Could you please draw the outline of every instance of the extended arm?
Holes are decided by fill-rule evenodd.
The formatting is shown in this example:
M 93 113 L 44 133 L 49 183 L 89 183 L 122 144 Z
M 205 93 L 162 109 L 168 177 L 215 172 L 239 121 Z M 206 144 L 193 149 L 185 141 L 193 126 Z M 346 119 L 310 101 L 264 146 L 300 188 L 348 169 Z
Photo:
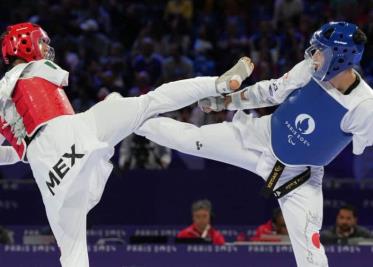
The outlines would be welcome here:
M 308 70 L 309 66 L 309 62 L 305 60 L 292 67 L 294 68 L 278 79 L 264 80 L 256 83 L 241 90 L 230 94 L 225 97 L 223 102 L 221 97 L 216 98 L 216 101 L 209 97 L 209 102 L 216 104 L 210 109 L 217 110 L 225 108 L 229 110 L 233 110 L 250 109 L 271 106 L 277 105 L 283 102 L 292 91 L 299 88 L 309 81 L 311 76 Z M 202 104 L 206 105 L 202 100 Z

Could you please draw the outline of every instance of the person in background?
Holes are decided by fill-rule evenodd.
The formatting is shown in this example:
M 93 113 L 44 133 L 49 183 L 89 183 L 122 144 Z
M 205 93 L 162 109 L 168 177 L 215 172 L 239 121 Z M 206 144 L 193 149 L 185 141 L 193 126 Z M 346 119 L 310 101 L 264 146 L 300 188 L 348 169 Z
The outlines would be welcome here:
M 118 163 L 121 170 L 144 169 L 152 170 L 167 169 L 171 162 L 171 149 L 159 145 L 146 139 L 146 138 L 132 134 L 131 134 L 122 141 L 120 147 L 120 151 Z
M 279 242 L 283 241 L 283 237 L 288 235 L 288 233 L 284 219 L 280 208 L 275 208 L 273 212 L 272 218 L 265 223 L 257 227 L 253 236 L 248 238 L 244 233 L 241 233 L 237 236 L 236 241 L 244 241 L 267 242 Z
M 270 241 L 275 242 L 280 241 L 282 240 L 282 236 L 286 235 L 287 237 L 288 233 L 284 219 L 280 208 L 276 208 L 273 212 L 273 214 L 272 219 L 267 222 L 266 223 L 259 226 L 256 230 L 254 236 L 250 237 L 250 241 Z
M 320 239 L 323 244 L 340 244 L 344 245 L 349 244 L 353 244 L 357 243 L 363 239 L 373 238 L 373 235 L 369 231 L 369 230 L 361 226 L 357 225 L 358 216 L 355 208 L 351 205 L 343 205 L 339 210 L 336 219 L 336 224 L 333 226 L 321 232 L 321 236 Z
M 219 231 L 212 227 L 211 222 L 212 206 L 210 200 L 198 200 L 192 204 L 192 214 L 193 224 L 179 232 L 177 235 L 177 238 L 200 238 L 212 243 L 216 245 L 224 245 L 225 241 L 224 237 Z

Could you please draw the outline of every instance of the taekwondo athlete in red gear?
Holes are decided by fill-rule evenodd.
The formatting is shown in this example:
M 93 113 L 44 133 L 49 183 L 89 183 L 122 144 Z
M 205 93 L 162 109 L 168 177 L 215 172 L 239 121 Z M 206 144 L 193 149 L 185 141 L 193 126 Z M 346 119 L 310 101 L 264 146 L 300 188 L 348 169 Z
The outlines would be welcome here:
M 223 87 L 216 88 L 216 77 L 201 77 L 168 83 L 145 95 L 139 97 L 123 98 L 117 93 L 112 93 L 104 100 L 82 113 L 75 114 L 62 88 L 68 85 L 68 73 L 53 62 L 54 53 L 47 34 L 40 26 L 29 23 L 21 23 L 8 27 L 2 38 L 2 51 L 3 61 L 9 68 L 0 82 L 0 113 L 1 123 L 0 132 L 2 142 L 6 138 L 11 146 L 0 146 L 0 164 L 10 164 L 22 160 L 29 163 L 43 199 L 48 220 L 61 251 L 60 261 L 63 267 L 89 267 L 86 237 L 86 215 L 99 201 L 113 166 L 109 161 L 114 152 L 114 146 L 140 126 L 147 119 L 157 114 L 179 109 L 208 96 L 216 96 L 228 89 Z M 250 74 L 244 71 L 242 80 Z M 239 61 L 240 68 L 245 65 Z

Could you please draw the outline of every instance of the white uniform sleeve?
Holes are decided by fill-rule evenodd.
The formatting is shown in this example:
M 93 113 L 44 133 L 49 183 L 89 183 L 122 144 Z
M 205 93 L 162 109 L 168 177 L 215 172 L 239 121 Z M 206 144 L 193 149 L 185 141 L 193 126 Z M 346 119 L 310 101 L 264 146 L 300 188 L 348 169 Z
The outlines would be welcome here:
M 243 91 L 244 96 L 247 100 L 242 101 L 241 109 L 250 109 L 263 107 L 277 105 L 283 102 L 292 91 L 301 87 L 309 81 L 311 77 L 310 66 L 310 60 L 303 60 L 292 68 L 289 72 L 285 74 L 281 77 L 277 79 L 265 80 L 258 82 L 251 86 L 246 87 Z M 236 110 L 234 103 L 227 106 L 229 110 Z
M 13 164 L 20 161 L 19 157 L 15 150 L 10 146 L 0 146 L 0 165 L 8 165 Z
M 342 130 L 353 134 L 353 153 L 358 156 L 364 152 L 365 147 L 373 145 L 373 99 L 368 99 L 359 105 L 348 114 L 347 113 L 345 118 L 342 122 Z

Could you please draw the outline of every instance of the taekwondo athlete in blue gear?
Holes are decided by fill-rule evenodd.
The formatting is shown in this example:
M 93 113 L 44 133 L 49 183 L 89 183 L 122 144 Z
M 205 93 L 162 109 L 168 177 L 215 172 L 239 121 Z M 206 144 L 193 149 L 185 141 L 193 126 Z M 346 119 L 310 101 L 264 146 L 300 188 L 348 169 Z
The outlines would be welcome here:
M 320 30 L 314 33 L 310 42 L 311 46 L 306 51 L 306 57 L 312 58 L 313 53 L 318 50 L 323 53 L 323 65 L 314 71 L 313 76 L 307 84 L 292 93 L 273 114 L 271 122 L 271 139 L 273 152 L 280 161 L 289 165 L 307 165 L 324 166 L 330 163 L 352 140 L 352 135 L 341 130 L 340 125 L 341 121 L 348 110 L 341 104 L 328 94 L 327 84 L 325 83 L 341 72 L 360 62 L 364 49 L 363 44 L 356 44 L 352 38 L 358 26 L 344 22 L 333 22 L 322 26 Z M 317 105 L 313 100 L 311 99 L 317 100 Z
M 319 240 L 319 232 L 322 225 L 323 209 L 322 180 L 324 172 L 323 166 L 327 164 L 352 140 L 354 154 L 362 154 L 365 147 L 373 145 L 373 92 L 353 66 L 360 63 L 367 37 L 356 25 L 345 22 L 331 22 L 322 26 L 311 38 L 311 46 L 306 50 L 305 59 L 297 64 L 287 73 L 278 79 L 264 80 L 225 96 L 211 97 L 202 100 L 198 103 L 203 110 L 238 110 L 234 116 L 233 121 L 207 125 L 200 127 L 162 117 L 148 119 L 136 132 L 157 143 L 186 153 L 227 163 L 246 169 L 262 177 L 266 182 L 265 193 L 277 196 L 285 220 L 298 267 L 327 267 L 328 263 L 324 248 Z M 280 105 L 274 114 L 257 118 L 242 111 L 244 109 L 250 109 Z M 230 70 L 227 76 L 222 75 L 217 79 L 232 79 L 235 73 Z M 195 145 L 197 141 L 204 146 L 198 150 Z

